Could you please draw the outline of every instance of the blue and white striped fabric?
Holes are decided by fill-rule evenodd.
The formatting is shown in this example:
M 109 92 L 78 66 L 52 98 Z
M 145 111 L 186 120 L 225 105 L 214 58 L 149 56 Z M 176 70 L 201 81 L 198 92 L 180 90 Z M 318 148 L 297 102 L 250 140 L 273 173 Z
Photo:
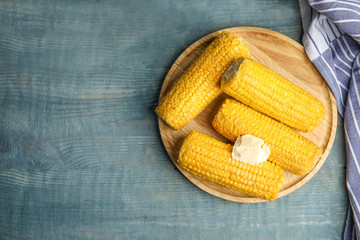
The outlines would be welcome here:
M 340 1 L 332 0 L 299 0 L 304 31 L 303 42 L 307 55 L 317 68 L 327 82 L 333 93 L 336 99 L 339 112 L 344 118 L 346 142 L 347 164 L 347 187 L 349 195 L 350 205 L 344 235 L 344 239 L 356 239 L 360 238 L 360 131 L 360 42 L 360 0 L 344 0 Z

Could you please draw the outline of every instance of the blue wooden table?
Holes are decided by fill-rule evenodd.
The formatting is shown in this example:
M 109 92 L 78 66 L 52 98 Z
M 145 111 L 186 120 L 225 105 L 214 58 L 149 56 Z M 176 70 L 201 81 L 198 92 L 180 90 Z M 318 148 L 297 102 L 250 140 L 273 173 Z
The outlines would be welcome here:
M 291 194 L 270 203 L 250 204 L 235 203 L 214 197 L 194 186 L 174 167 L 162 144 L 154 111 L 162 83 L 173 62 L 191 43 L 216 30 L 236 26 L 254 26 L 268 28 L 284 34 L 301 43 L 301 21 L 297 1 L 241 0 L 168 1 L 164 0 L 140 1 L 65 1 L 5 0 L 0 2 L 0 233 L 0 239 L 291 239 L 341 239 L 348 205 L 345 183 L 345 159 L 343 121 L 339 118 L 336 138 L 331 153 L 321 169 L 310 182 Z

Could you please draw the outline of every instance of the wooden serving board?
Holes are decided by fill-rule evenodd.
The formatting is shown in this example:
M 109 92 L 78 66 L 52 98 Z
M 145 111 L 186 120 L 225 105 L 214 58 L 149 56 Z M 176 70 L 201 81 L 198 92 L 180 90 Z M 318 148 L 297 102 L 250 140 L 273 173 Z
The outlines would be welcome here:
M 335 99 L 326 83 L 315 67 L 307 57 L 302 46 L 298 43 L 290 38 L 272 30 L 252 27 L 236 27 L 234 28 L 224 29 L 232 32 L 242 37 L 249 48 L 253 59 L 254 59 L 298 85 L 319 99 L 324 105 L 326 109 L 326 115 L 324 120 L 319 127 L 310 133 L 300 133 L 322 148 L 323 154 L 316 164 L 312 171 L 305 175 L 298 176 L 285 171 L 285 179 L 283 187 L 280 192 L 278 197 L 282 197 L 296 190 L 310 180 L 319 170 L 325 161 L 330 151 L 335 137 L 337 122 L 337 109 Z M 223 101 L 227 97 L 224 92 L 199 115 L 182 129 L 177 131 L 172 129 L 159 118 L 159 127 L 162 139 L 167 152 L 175 165 L 182 173 L 186 177 L 194 184 L 203 190 L 215 196 L 228 200 L 237 202 L 250 203 L 260 202 L 265 201 L 230 189 L 203 179 L 192 174 L 182 169 L 177 163 L 178 154 L 184 139 L 191 130 L 196 130 L 213 137 L 224 142 L 231 143 L 215 131 L 211 123 L 218 109 Z M 169 71 L 164 81 L 160 94 L 159 100 L 169 91 L 172 85 L 178 78 L 202 52 L 221 31 L 217 31 L 202 38 L 186 49 L 177 59 Z

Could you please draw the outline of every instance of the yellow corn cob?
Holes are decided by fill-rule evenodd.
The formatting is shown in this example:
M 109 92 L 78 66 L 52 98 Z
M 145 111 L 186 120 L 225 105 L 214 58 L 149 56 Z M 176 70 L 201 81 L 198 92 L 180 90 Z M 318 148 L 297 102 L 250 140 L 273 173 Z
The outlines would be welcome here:
M 231 157 L 232 149 L 231 145 L 219 141 L 211 137 L 195 131 L 191 131 L 184 141 L 179 154 L 178 162 L 181 167 L 191 173 L 224 186 L 228 188 L 242 192 L 252 196 L 267 200 L 273 200 L 277 197 L 278 193 L 282 186 L 285 177 L 282 169 L 271 162 L 266 161 L 256 165 L 252 165 L 235 160 Z
M 160 102 L 158 107 L 155 110 L 159 117 L 176 130 L 180 129 L 193 119 L 200 113 L 221 93 L 220 84 L 220 80 L 221 76 L 233 61 L 242 56 L 251 57 L 248 48 L 243 44 L 243 40 L 239 37 L 231 33 L 224 31 L 213 41 L 189 68 L 178 80 L 172 88 Z
M 278 74 L 269 69 L 252 59 L 240 58 L 232 64 L 227 72 L 223 76 L 221 82 L 221 87 L 224 92 L 256 110 L 265 114 L 291 127 L 304 132 L 310 132 L 316 128 L 322 121 L 325 115 L 325 108 L 319 100 L 301 88 L 297 86 Z
M 216 130 L 231 141 L 235 141 L 238 136 L 249 134 L 264 140 L 265 144 L 269 145 L 271 153 L 268 160 L 276 164 L 282 168 L 298 175 L 302 175 L 310 171 L 321 155 L 322 151 L 320 148 L 296 131 L 281 123 L 245 105 L 235 100 L 230 99 L 226 99 L 217 113 L 213 121 L 213 125 Z

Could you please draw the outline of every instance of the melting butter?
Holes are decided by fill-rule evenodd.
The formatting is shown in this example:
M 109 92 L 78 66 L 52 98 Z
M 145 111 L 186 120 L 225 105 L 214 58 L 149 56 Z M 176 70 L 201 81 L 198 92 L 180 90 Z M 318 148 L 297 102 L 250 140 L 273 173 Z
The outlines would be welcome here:
M 243 135 L 239 137 L 238 137 L 233 147 L 232 156 L 235 160 L 241 161 L 248 164 L 255 165 L 259 163 L 263 162 L 267 160 L 270 154 L 270 147 L 264 143 L 264 140 L 260 138 L 250 135 Z

